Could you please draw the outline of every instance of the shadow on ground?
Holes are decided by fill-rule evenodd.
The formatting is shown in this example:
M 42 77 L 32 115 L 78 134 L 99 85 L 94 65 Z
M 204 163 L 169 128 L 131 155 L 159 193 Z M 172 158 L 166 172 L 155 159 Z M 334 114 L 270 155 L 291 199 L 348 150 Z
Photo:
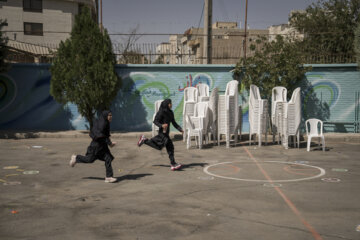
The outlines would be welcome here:
M 130 174 L 119 177 L 117 177 L 117 182 L 120 182 L 124 180 L 136 180 L 140 178 L 144 178 L 143 177 L 154 175 L 153 174 L 147 173 L 143 174 Z M 96 177 L 85 177 L 82 179 L 99 180 L 104 181 L 104 178 Z
M 181 171 L 188 168 L 200 167 L 204 167 L 209 164 L 205 163 L 191 163 L 189 164 L 182 164 L 182 165 L 181 169 L 180 169 L 176 171 Z M 154 167 L 165 167 L 170 168 L 170 165 L 160 164 L 156 165 L 151 165 Z

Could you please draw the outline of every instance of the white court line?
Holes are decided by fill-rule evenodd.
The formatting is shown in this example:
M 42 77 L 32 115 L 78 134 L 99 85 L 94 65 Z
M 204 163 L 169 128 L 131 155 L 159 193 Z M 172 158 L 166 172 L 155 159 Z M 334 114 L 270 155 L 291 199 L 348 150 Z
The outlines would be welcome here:
M 318 169 L 320 172 L 318 175 L 310 177 L 304 178 L 295 179 L 283 180 L 270 180 L 272 181 L 267 180 L 249 179 L 245 179 L 230 177 L 223 176 L 212 173 L 207 170 L 210 168 L 218 165 L 225 164 L 236 163 L 234 162 L 224 162 L 211 165 L 205 167 L 203 171 L 207 174 L 215 177 L 227 179 L 240 181 L 257 182 L 267 183 L 286 182 L 293 182 L 309 180 L 321 177 L 321 176 L 325 175 L 326 171 L 322 168 L 315 166 L 305 164 L 301 164 L 292 162 L 270 161 L 263 161 L 266 163 L 275 163 L 290 164 L 294 165 L 305 166 Z M 242 161 L 237 161 L 240 162 Z

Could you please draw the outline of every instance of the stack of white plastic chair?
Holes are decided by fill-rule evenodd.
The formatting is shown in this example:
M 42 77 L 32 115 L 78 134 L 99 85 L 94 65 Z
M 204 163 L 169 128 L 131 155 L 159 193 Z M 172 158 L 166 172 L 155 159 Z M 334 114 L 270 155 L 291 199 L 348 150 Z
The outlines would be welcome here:
M 188 87 L 184 89 L 184 96 L 183 115 L 183 123 L 184 135 L 183 140 L 185 143 L 187 131 L 188 126 L 187 125 L 186 116 L 193 116 L 194 114 L 194 109 L 195 105 L 198 101 L 198 92 L 197 88 L 193 87 Z
M 210 140 L 212 135 L 214 142 L 214 144 L 217 138 L 217 121 L 218 95 L 218 88 L 214 88 L 211 93 L 210 95 L 209 104 L 209 119 L 208 130 Z
M 157 100 L 154 105 L 155 107 L 153 117 L 153 121 L 154 121 L 156 115 L 159 110 L 161 104 L 163 100 Z M 152 136 L 153 138 L 156 134 L 157 136 L 157 131 L 160 129 L 153 123 L 152 124 Z
M 253 134 L 257 134 L 258 138 L 259 146 L 261 146 L 262 142 L 262 134 L 265 134 L 265 142 L 267 142 L 267 134 L 268 112 L 268 101 L 263 99 L 261 99 L 259 88 L 255 85 L 251 85 L 250 87 L 249 106 L 249 122 L 250 126 L 249 141 L 249 145 L 251 145 L 251 139 Z
M 288 149 L 288 142 L 289 136 L 294 136 L 294 148 L 296 144 L 296 142 L 295 135 L 297 139 L 297 143 L 298 149 L 300 146 L 300 133 L 301 111 L 301 102 L 300 87 L 295 89 L 290 100 L 286 105 L 285 103 L 284 119 L 283 117 L 284 121 L 283 128 L 284 126 L 283 136 L 284 138 L 282 142 L 286 149 L 287 147 Z
M 200 102 L 204 102 L 209 101 L 209 86 L 207 84 L 201 83 L 196 86 L 196 87 L 198 90 L 198 101 Z
M 278 86 L 273 88 L 272 91 L 271 119 L 272 125 L 273 138 L 273 142 L 275 142 L 275 136 L 278 135 L 278 143 L 280 142 L 282 117 L 283 110 L 282 108 L 287 101 L 287 88 Z
M 320 143 L 320 138 L 322 141 L 322 150 L 325 151 L 325 141 L 323 133 L 323 123 L 321 120 L 317 119 L 308 119 L 305 123 L 306 127 L 307 139 L 307 151 L 310 151 L 311 141 L 312 138 L 315 137 L 319 138 L 319 145 Z M 310 126 L 310 130 L 309 132 L 309 128 Z
M 196 145 L 198 145 L 200 149 L 202 148 L 203 138 L 205 137 L 206 142 L 208 142 L 208 134 L 207 134 L 209 119 L 209 112 L 208 103 L 206 102 L 200 102 L 195 104 L 194 112 L 194 116 L 192 116 L 186 115 L 188 129 L 187 127 L 187 148 L 188 150 L 191 146 L 191 137 L 195 136 Z
M 238 94 L 238 81 L 232 80 L 227 84 L 226 88 L 225 95 L 219 95 L 218 108 L 218 144 L 220 144 L 220 138 L 222 134 L 226 135 L 226 148 L 230 147 L 230 139 L 231 135 L 235 135 L 235 144 L 236 146 L 238 136 L 239 120 L 238 113 L 239 115 Z

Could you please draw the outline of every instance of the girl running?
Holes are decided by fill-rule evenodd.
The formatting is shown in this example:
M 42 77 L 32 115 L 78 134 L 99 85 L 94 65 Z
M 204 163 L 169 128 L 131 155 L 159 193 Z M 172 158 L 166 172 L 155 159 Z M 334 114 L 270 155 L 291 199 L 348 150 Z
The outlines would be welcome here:
M 165 99 L 161 104 L 160 108 L 154 119 L 154 124 L 158 126 L 159 130 L 158 135 L 148 140 L 143 134 L 140 138 L 138 142 L 138 146 L 141 147 L 144 143 L 149 146 L 158 150 L 161 150 L 165 145 L 169 157 L 172 171 L 177 170 L 181 168 L 181 164 L 175 163 L 174 152 L 174 146 L 171 139 L 169 135 L 170 129 L 170 122 L 177 129 L 182 133 L 184 133 L 182 129 L 176 122 L 174 118 L 174 114 L 172 110 L 171 111 L 172 105 L 171 99 Z

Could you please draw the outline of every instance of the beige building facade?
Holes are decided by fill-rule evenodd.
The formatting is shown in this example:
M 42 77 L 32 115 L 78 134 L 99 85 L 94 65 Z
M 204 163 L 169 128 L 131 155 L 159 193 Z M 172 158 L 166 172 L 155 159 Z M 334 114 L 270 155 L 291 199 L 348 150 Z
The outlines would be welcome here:
M 237 22 L 216 22 L 212 24 L 212 64 L 236 64 L 240 58 L 244 56 L 245 30 L 238 28 Z M 204 41 L 203 28 L 191 28 L 186 30 L 182 36 L 177 35 L 176 40 L 171 36 L 169 40 L 169 44 L 167 48 L 163 48 L 168 52 L 160 52 L 161 48 L 159 48 L 158 54 L 170 55 L 169 61 L 163 63 L 174 64 L 202 64 L 204 60 L 203 47 Z M 266 29 L 252 29 L 247 31 L 247 56 L 251 56 L 254 52 L 251 47 L 251 44 L 255 42 L 258 37 L 262 35 L 268 35 L 269 31 Z M 165 46 L 165 42 L 161 45 Z
M 96 0 L 2 0 L 0 3 L 0 17 L 2 20 L 7 19 L 7 25 L 3 29 L 3 30 L 8 38 L 13 41 L 22 43 L 26 43 L 45 46 L 57 46 L 62 39 L 63 41 L 69 37 L 75 20 L 75 16 L 79 13 L 84 6 L 89 6 L 92 10 L 95 20 L 96 18 Z

